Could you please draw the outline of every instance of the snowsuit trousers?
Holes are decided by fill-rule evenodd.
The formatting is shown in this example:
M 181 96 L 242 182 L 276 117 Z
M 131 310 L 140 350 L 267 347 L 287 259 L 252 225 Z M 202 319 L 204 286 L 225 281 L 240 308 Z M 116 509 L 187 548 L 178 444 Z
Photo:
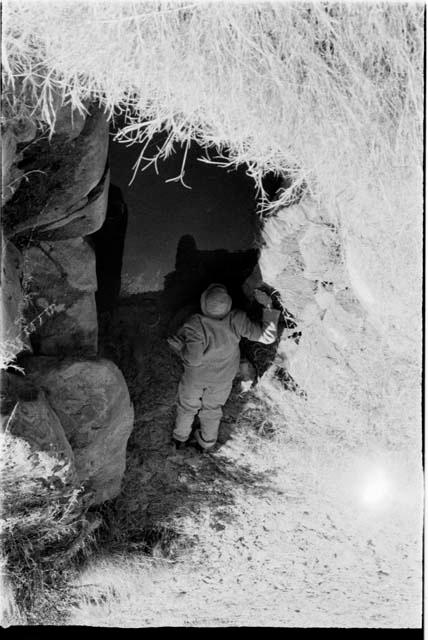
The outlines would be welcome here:
M 189 437 L 195 415 L 199 414 L 201 429 L 196 431 L 195 436 L 199 444 L 204 448 L 210 448 L 216 443 L 222 414 L 222 408 L 229 396 L 231 391 L 233 380 L 219 383 L 197 383 L 187 380 L 184 376 L 180 381 L 178 390 L 177 413 L 173 437 L 184 443 Z

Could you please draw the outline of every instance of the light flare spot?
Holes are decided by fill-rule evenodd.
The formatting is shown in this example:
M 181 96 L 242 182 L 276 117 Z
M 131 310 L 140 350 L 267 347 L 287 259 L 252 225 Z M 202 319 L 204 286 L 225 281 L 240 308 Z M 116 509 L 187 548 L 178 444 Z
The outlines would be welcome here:
M 360 499 L 363 504 L 369 507 L 385 506 L 391 496 L 391 484 L 384 469 L 379 468 L 377 469 L 368 471 L 365 475 L 360 490 Z

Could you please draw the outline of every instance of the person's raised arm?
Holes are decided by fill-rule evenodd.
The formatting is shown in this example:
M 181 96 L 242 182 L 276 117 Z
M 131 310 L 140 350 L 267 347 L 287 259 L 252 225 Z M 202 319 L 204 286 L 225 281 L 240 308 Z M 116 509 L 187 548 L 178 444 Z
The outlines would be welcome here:
M 272 344 L 277 339 L 277 330 L 278 320 L 281 312 L 271 308 L 271 298 L 266 294 L 260 290 L 256 290 L 254 296 L 257 301 L 264 306 L 262 323 L 253 322 L 244 311 L 237 311 L 234 318 L 235 329 L 240 336 L 252 341 L 256 341 L 265 344 Z

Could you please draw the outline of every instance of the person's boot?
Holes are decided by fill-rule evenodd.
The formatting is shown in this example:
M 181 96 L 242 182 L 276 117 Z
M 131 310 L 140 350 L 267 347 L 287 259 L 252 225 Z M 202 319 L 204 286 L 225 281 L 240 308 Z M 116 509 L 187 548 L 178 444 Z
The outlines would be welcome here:
M 199 453 L 205 455 L 207 455 L 215 451 L 215 446 L 217 445 L 210 446 L 212 447 L 206 448 L 202 447 L 197 441 L 192 442 L 192 447 Z
M 176 450 L 183 450 L 185 449 L 187 445 L 187 441 L 183 442 L 176 439 L 177 438 L 172 437 L 171 442 L 174 446 L 175 446 Z

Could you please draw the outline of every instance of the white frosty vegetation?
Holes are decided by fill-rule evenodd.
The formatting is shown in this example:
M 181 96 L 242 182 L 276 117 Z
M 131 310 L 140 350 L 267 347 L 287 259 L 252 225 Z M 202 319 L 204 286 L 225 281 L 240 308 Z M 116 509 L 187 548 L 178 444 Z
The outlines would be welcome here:
M 318 487 L 331 486 L 353 475 L 351 452 L 359 448 L 367 458 L 379 451 L 415 461 L 416 477 L 401 479 L 418 497 L 420 460 L 422 162 L 424 5 L 416 3 L 234 3 L 212 2 L 171 3 L 102 1 L 53 3 L 9 0 L 5 5 L 3 32 L 5 121 L 29 118 L 54 132 L 58 100 L 83 113 L 91 100 L 98 101 L 109 116 L 124 115 L 125 124 L 116 137 L 126 143 L 143 145 L 135 171 L 165 158 L 181 144 L 185 149 L 181 179 L 185 181 L 186 150 L 193 139 L 206 149 L 205 161 L 231 167 L 244 164 L 263 197 L 262 178 L 268 172 L 291 176 L 292 183 L 273 204 L 261 197 L 264 241 L 259 262 L 264 280 L 277 289 L 302 334 L 299 344 L 283 336 L 276 363 L 286 367 L 307 397 L 283 389 L 269 371 L 262 380 L 256 394 L 274 410 L 278 429 L 313 455 L 311 473 L 319 472 Z M 377 463 L 369 469 L 356 463 L 355 472 L 360 476 L 355 501 L 369 509 L 398 495 L 397 477 L 405 473 L 396 462 L 390 467 Z M 165 145 L 150 156 L 149 144 L 156 132 L 167 132 Z M 326 462 L 343 455 L 342 468 L 323 476 Z M 302 202 L 290 205 L 297 187 L 305 186 Z M 400 514 L 416 507 L 403 493 Z M 345 508 L 347 496 L 338 492 L 338 504 Z M 412 536 L 420 524 L 412 519 Z

